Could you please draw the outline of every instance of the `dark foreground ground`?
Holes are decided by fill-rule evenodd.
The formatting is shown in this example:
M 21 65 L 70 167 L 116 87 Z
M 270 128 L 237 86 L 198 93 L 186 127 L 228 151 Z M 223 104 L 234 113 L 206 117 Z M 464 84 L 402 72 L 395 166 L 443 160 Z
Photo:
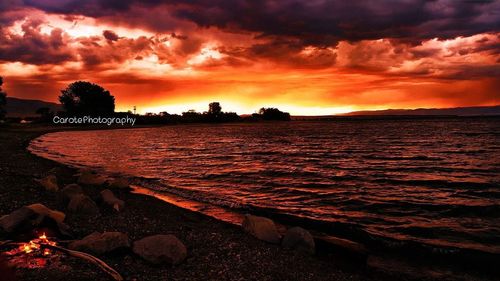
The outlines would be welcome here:
M 305 256 L 258 240 L 243 232 L 239 227 L 227 224 L 205 216 L 182 209 L 151 197 L 123 192 L 116 195 L 126 202 L 126 209 L 121 214 L 101 209 L 101 216 L 93 218 L 85 218 L 68 214 L 65 221 L 70 226 L 75 238 L 81 238 L 95 231 L 118 231 L 127 233 L 132 241 L 154 234 L 174 234 L 188 247 L 188 258 L 179 266 L 152 266 L 130 252 L 99 256 L 103 260 L 123 275 L 126 280 L 405 280 L 409 277 L 390 275 L 370 269 L 360 264 L 347 264 L 336 257 L 325 254 L 318 256 Z M 51 173 L 56 173 L 60 186 L 75 182 L 75 170 L 31 154 L 26 149 L 30 140 L 44 133 L 56 129 L 39 127 L 0 127 L 0 215 L 7 214 L 23 206 L 35 203 L 41 203 L 53 209 L 65 211 L 66 207 L 57 199 L 55 195 L 44 190 L 33 180 Z M 72 258 L 64 258 L 64 267 L 35 269 L 33 270 L 21 269 L 16 270 L 17 280 L 109 280 L 108 276 L 93 266 Z M 84 187 L 84 192 L 97 199 L 101 187 Z

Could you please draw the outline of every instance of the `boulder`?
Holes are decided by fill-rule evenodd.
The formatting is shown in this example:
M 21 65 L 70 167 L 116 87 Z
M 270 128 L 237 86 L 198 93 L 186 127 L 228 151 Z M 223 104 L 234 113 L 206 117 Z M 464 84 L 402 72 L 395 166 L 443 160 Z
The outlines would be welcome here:
M 154 235 L 138 240 L 133 243 L 133 252 L 141 257 L 145 260 L 154 264 L 161 264 L 165 263 L 170 264 L 178 264 L 182 262 L 187 256 L 187 250 L 185 246 L 178 238 L 173 235 Z
M 115 178 L 108 181 L 108 184 L 110 188 L 119 189 L 130 189 L 130 184 L 128 180 L 124 178 Z
M 119 232 L 105 232 L 103 233 L 95 232 L 79 240 L 75 241 L 69 244 L 69 248 L 75 250 L 97 254 L 103 254 L 114 251 L 119 249 L 130 248 L 130 242 L 127 234 Z
M 35 217 L 36 213 L 32 210 L 31 209 L 26 207 L 22 207 L 14 211 L 8 215 L 5 215 L 0 218 L 0 225 L 5 232 L 12 232 L 19 228 L 19 227 Z
M 63 223 L 65 216 L 63 212 L 53 210 L 41 204 L 38 203 L 27 206 L 25 206 L 7 215 L 0 218 L 0 225 L 5 232 L 12 232 L 23 229 L 26 230 L 41 226 L 56 227 L 59 232 L 66 235 L 68 234 L 69 227 Z
M 78 195 L 73 196 L 68 205 L 68 209 L 70 212 L 87 215 L 95 215 L 99 213 L 99 209 L 93 200 L 87 196 L 82 194 L 78 194 Z
M 36 213 L 40 216 L 48 217 L 52 219 L 58 223 L 58 224 L 63 223 L 64 220 L 66 215 L 62 212 L 54 210 L 51 209 L 42 204 L 38 203 L 27 206 L 27 207 Z
M 111 190 L 107 189 L 104 190 L 100 192 L 101 196 L 101 197 L 104 203 L 108 205 L 114 209 L 119 212 L 119 211 L 123 210 L 125 206 L 125 202 L 124 201 L 119 199 L 116 197 L 115 196 Z
M 254 236 L 259 239 L 267 242 L 279 244 L 280 240 L 280 235 L 277 230 L 276 226 L 272 220 L 264 217 L 255 216 L 247 214 L 244 219 L 242 225 L 245 231 L 246 231 Z
M 53 210 L 40 203 L 35 203 L 26 207 L 35 212 L 38 216 L 32 224 L 36 226 L 45 225 L 52 225 L 55 223 L 59 232 L 64 235 L 69 235 L 70 227 L 64 223 L 64 221 L 66 214 L 60 211 Z
M 55 192 L 59 190 L 58 183 L 57 185 L 57 180 L 56 176 L 51 174 L 41 179 L 36 179 L 37 182 L 48 191 Z
M 64 187 L 61 191 L 61 193 L 65 200 L 70 201 L 73 196 L 84 193 L 80 185 L 76 184 L 72 183 L 74 184 L 69 184 Z
M 283 247 L 289 249 L 294 249 L 301 252 L 313 255 L 315 251 L 315 244 L 314 239 L 310 233 L 306 230 L 300 227 L 293 227 L 288 229 L 283 239 L 282 244 Z
M 106 179 L 105 178 L 90 171 L 82 171 L 79 176 L 78 180 L 76 181 L 80 184 L 87 185 L 101 185 L 105 183 L 106 181 Z

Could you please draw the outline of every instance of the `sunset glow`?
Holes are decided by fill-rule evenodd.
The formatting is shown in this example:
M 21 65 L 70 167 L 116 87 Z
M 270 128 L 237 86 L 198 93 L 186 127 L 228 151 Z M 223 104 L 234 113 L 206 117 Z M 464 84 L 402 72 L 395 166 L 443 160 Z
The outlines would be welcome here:
M 114 4 L 99 0 L 86 2 L 41 0 L 28 2 L 16 1 L 0 4 L 0 74 L 5 80 L 4 87 L 9 96 L 57 102 L 60 90 L 77 79 L 95 82 L 107 89 L 116 97 L 117 110 L 125 111 L 137 106 L 139 113 L 167 111 L 175 114 L 190 109 L 204 111 L 210 101 L 219 101 L 225 110 L 249 115 L 263 106 L 274 106 L 296 115 L 328 115 L 368 109 L 471 106 L 500 104 L 500 30 L 498 17 L 500 2 L 494 1 L 402 1 L 378 6 L 348 1 L 214 1 L 209 8 L 206 1 L 178 1 L 175 5 L 167 1 L 125 1 Z M 345 15 L 345 10 L 359 10 L 359 19 Z

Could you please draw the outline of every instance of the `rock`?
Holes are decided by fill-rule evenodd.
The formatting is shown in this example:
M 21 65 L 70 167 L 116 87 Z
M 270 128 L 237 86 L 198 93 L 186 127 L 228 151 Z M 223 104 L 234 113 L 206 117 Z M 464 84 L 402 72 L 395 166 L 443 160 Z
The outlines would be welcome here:
M 154 264 L 160 264 L 164 263 L 171 264 L 178 264 L 182 262 L 187 256 L 187 250 L 183 243 L 179 239 L 173 235 L 154 235 L 138 240 L 133 243 L 133 252 L 141 257 L 146 260 Z
M 300 227 L 293 227 L 288 229 L 283 239 L 282 244 L 283 247 L 289 249 L 294 249 L 301 252 L 313 255 L 315 251 L 315 244 L 314 239 L 310 233 L 306 230 Z
M 35 212 L 38 216 L 32 224 L 36 226 L 45 225 L 56 225 L 59 232 L 64 235 L 69 235 L 69 231 L 70 227 L 63 222 L 66 216 L 63 212 L 51 209 L 40 203 L 36 203 L 28 206 L 25 206 Z
M 79 176 L 78 180 L 76 181 L 80 184 L 87 185 L 101 185 L 105 183 L 106 181 L 106 179 L 105 178 L 90 171 L 82 171 L 82 172 Z
M 103 232 L 105 233 L 94 232 L 81 240 L 75 241 L 69 244 L 69 248 L 75 250 L 97 254 L 102 254 L 114 251 L 119 249 L 128 248 L 130 247 L 130 242 L 127 234 L 119 232 Z
M 277 230 L 276 226 L 273 221 L 267 218 L 263 217 L 255 216 L 247 214 L 244 219 L 242 225 L 245 231 L 246 231 L 254 236 L 259 239 L 267 242 L 279 244 L 280 240 L 280 235 Z
M 30 228 L 41 226 L 47 226 L 52 227 L 56 226 L 58 231 L 62 234 L 67 235 L 68 233 L 69 227 L 63 223 L 65 216 L 63 212 L 53 210 L 41 204 L 38 203 L 27 206 L 25 206 L 7 215 L 0 218 L 0 225 L 5 232 L 13 232 L 22 228 Z
M 94 201 L 87 196 L 82 194 L 80 194 L 72 197 L 72 198 L 68 205 L 68 209 L 70 212 L 83 214 L 86 215 L 95 215 L 99 213 L 99 209 L 98 208 Z
M 27 207 L 36 213 L 41 216 L 48 217 L 52 219 L 58 223 L 58 224 L 63 223 L 64 220 L 66 215 L 62 212 L 54 210 L 51 209 L 42 204 L 38 203 L 27 206 Z
M 65 186 L 61 191 L 61 197 L 63 202 L 67 204 L 67 203 L 71 201 L 72 198 L 76 195 L 83 194 L 83 192 L 82 187 L 75 183 L 73 183 Z
M 8 215 L 5 215 L 0 218 L 0 225 L 4 231 L 9 232 L 9 233 L 14 231 L 22 225 L 36 216 L 36 213 L 32 210 L 31 209 L 26 207 L 21 208 L 14 211 Z
M 130 184 L 128 180 L 124 178 L 116 178 L 109 181 L 108 182 L 110 188 L 121 189 L 130 189 Z
M 114 209 L 119 212 L 119 211 L 123 210 L 125 206 L 125 202 L 124 201 L 117 198 L 113 193 L 113 192 L 108 189 L 106 189 L 100 192 L 103 201 Z
M 41 186 L 45 188 L 45 190 L 55 192 L 59 190 L 58 184 L 57 183 L 57 179 L 55 175 L 49 175 L 41 179 L 36 179 L 36 180 Z

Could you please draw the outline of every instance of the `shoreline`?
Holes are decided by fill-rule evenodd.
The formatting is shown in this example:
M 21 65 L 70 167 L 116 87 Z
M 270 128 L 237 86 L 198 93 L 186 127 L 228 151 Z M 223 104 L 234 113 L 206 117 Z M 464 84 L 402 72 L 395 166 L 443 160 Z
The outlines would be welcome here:
M 101 210 L 101 215 L 94 220 L 68 214 L 65 220 L 75 237 L 79 239 L 95 231 L 121 231 L 127 233 L 132 241 L 153 234 L 175 234 L 188 248 L 188 257 L 184 262 L 176 266 L 152 266 L 130 253 L 124 255 L 106 254 L 99 257 L 123 275 L 128 280 L 272 280 L 389 280 L 389 276 L 354 265 L 346 265 L 330 260 L 329 256 L 307 256 L 258 240 L 246 233 L 239 227 L 222 222 L 198 213 L 189 211 L 150 196 L 118 191 L 117 196 L 126 202 L 127 206 L 123 212 L 117 214 Z M 26 149 L 32 139 L 46 133 L 67 130 L 77 130 L 83 128 L 69 128 L 31 127 L 5 127 L 0 134 L 0 146 L 4 148 L 0 154 L 0 173 L 2 180 L 0 184 L 0 214 L 7 214 L 23 206 L 35 203 L 41 203 L 52 209 L 65 211 L 65 206 L 60 203 L 54 195 L 47 192 L 33 181 L 50 173 L 55 173 L 61 186 L 75 182 L 74 175 L 76 170 L 51 160 L 45 159 L 32 154 Z M 91 267 L 76 260 L 69 259 L 65 261 L 72 269 L 62 272 L 50 268 L 17 270 L 18 280 L 108 280 L 107 276 Z M 100 191 L 99 187 L 82 186 L 85 192 L 92 198 L 96 198 Z
M 379 272 L 349 259 L 344 260 L 338 255 L 324 251 L 312 257 L 306 257 L 270 244 L 257 240 L 244 232 L 241 227 L 226 223 L 195 211 L 191 211 L 148 195 L 133 193 L 117 193 L 118 197 L 126 201 L 128 207 L 130 201 L 135 202 L 125 212 L 115 215 L 117 220 L 138 218 L 126 212 L 140 211 L 148 225 L 139 225 L 147 229 L 134 229 L 131 233 L 123 230 L 123 226 L 112 221 L 114 215 L 104 213 L 107 223 L 103 225 L 89 225 L 89 222 L 68 215 L 67 222 L 72 228 L 78 230 L 76 237 L 80 238 L 94 231 L 121 231 L 128 232 L 133 240 L 141 237 L 139 233 L 159 234 L 160 229 L 165 233 L 171 233 L 173 228 L 190 227 L 191 231 L 201 230 L 210 224 L 211 234 L 215 233 L 232 238 L 231 244 L 237 243 L 235 251 L 241 256 L 250 247 L 254 250 L 266 253 L 257 262 L 267 267 L 275 265 L 262 273 L 260 280 L 358 280 L 424 279 L 433 280 L 433 276 L 428 276 L 424 273 L 411 276 L 388 274 Z M 30 131 L 26 128 L 8 129 L 7 132 L 16 135 L 22 139 L 23 153 L 16 151 L 28 158 L 35 164 L 43 164 L 44 168 L 60 169 L 56 176 L 64 183 L 74 182 L 75 169 L 60 163 L 37 156 L 31 153 L 26 149 L 31 140 L 46 133 L 59 131 L 88 129 L 97 130 L 101 128 L 61 128 L 56 127 L 42 128 L 29 127 Z M 235 275 L 239 276 L 244 279 L 253 279 L 256 273 L 254 268 L 237 269 L 231 268 L 223 274 L 207 278 L 204 274 L 205 270 L 215 266 L 209 262 L 202 265 L 198 264 L 195 268 L 200 267 L 205 268 L 187 277 L 185 272 L 176 276 L 168 274 L 173 279 L 202 279 L 233 280 Z M 178 273 L 177 269 L 187 265 L 192 266 L 190 259 L 195 259 L 196 247 L 186 241 L 186 234 L 181 233 L 178 237 L 188 245 L 188 258 L 181 266 L 161 268 L 160 272 L 173 270 Z M 137 280 L 154 280 L 155 272 L 159 268 L 154 268 L 142 263 L 132 256 L 125 256 L 138 264 L 140 268 L 148 273 L 144 275 L 147 279 L 136 276 Z M 157 209 L 163 209 L 168 212 L 176 214 L 184 219 L 177 219 L 174 224 L 162 221 L 163 216 L 158 214 Z M 60 206 L 55 202 L 47 202 L 41 198 L 35 197 L 29 204 L 39 202 L 55 209 L 64 210 L 64 206 Z M 103 187 L 84 187 L 85 192 L 92 197 L 97 195 Z M 275 255 L 284 259 L 291 263 L 283 268 L 275 268 L 280 262 L 275 261 Z M 117 264 L 116 268 L 119 272 L 122 266 L 116 259 L 120 258 L 103 256 L 104 261 L 108 258 Z M 7 209 L 2 202 L 0 210 L 2 214 L 12 212 L 15 208 Z M 211 255 L 224 254 L 218 249 L 212 249 Z M 4 185 L 0 182 L 0 191 L 4 192 Z M 30 189 L 42 189 L 34 184 Z M 102 128 L 103 129 L 130 129 L 128 128 Z M 443 275 L 437 274 L 436 279 L 441 279 Z M 0 137 L 0 144 L 5 143 L 4 139 Z M 254 256 L 248 257 L 251 261 L 255 260 Z M 204 251 L 208 250 L 202 241 Z M 239 258 L 242 263 L 249 262 Z M 40 172 L 40 176 L 49 172 Z M 127 280 L 130 275 L 124 274 Z M 220 237 L 223 241 L 227 243 L 226 239 Z M 139 227 L 136 225 L 128 225 L 132 227 Z M 132 220 L 131 224 L 138 224 Z M 243 274 L 246 270 L 249 275 Z M 292 273 L 289 267 L 293 267 Z M 29 278 L 21 280 L 33 280 Z M 301 264 L 302 268 L 296 264 Z

